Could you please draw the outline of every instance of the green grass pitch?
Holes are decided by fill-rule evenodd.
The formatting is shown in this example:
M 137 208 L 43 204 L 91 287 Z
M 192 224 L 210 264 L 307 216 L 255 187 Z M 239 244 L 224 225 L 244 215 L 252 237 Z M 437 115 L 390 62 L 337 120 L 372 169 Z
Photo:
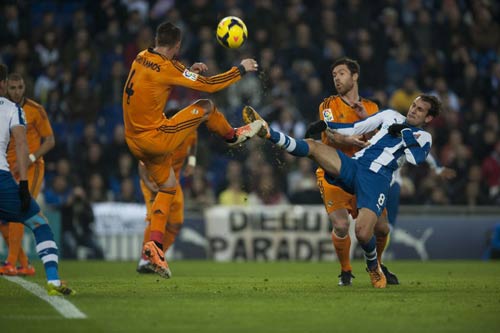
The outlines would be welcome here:
M 60 264 L 62 276 L 79 294 L 68 299 L 87 315 L 87 319 L 65 319 L 50 306 L 16 284 L 0 278 L 0 329 L 1 333 L 20 332 L 191 332 L 203 333 L 212 332 L 352 332 L 500 332 L 500 262 L 456 261 L 402 261 L 386 262 L 390 269 L 398 274 L 402 284 L 382 290 L 372 289 L 362 261 L 354 261 L 354 285 L 350 287 L 337 287 L 338 263 L 222 263 L 185 261 L 171 263 L 174 278 L 165 280 L 152 275 L 140 275 L 135 272 L 135 262 L 72 262 L 64 261 Z M 38 275 L 28 280 L 41 284 L 44 280 L 42 267 L 37 263 Z

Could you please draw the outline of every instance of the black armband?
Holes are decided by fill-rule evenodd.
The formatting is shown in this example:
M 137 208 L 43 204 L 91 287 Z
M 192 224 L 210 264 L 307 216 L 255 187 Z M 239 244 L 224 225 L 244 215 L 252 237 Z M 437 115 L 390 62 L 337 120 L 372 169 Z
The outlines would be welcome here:
M 238 69 L 240 73 L 240 77 L 241 76 L 245 75 L 247 71 L 246 70 L 243 65 L 241 65 L 241 64 L 237 66 Z

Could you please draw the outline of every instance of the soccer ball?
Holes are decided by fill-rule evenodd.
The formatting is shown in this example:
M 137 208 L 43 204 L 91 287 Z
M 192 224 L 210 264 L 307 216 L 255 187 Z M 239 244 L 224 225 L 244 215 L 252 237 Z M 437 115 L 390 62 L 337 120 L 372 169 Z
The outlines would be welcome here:
M 234 16 L 229 16 L 222 19 L 219 23 L 217 27 L 216 37 L 219 43 L 223 46 L 227 48 L 238 48 L 243 45 L 243 44 L 247 38 L 248 34 L 246 26 L 243 21 L 239 18 Z

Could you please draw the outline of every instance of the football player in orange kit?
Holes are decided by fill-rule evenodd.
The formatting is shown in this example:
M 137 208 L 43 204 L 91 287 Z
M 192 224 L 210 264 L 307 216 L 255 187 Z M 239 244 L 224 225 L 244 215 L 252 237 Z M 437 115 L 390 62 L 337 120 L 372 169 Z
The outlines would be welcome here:
M 29 190 L 33 198 L 36 199 L 40 191 L 44 176 L 44 163 L 43 156 L 55 146 L 55 141 L 51 125 L 47 116 L 45 109 L 40 105 L 32 100 L 25 97 L 25 84 L 22 76 L 16 73 L 13 73 L 8 76 L 7 85 L 7 97 L 13 102 L 21 106 L 24 110 L 27 122 L 27 127 L 26 134 L 29 152 L 28 182 L 30 186 Z M 8 245 L 8 256 L 6 261 L 0 269 L 0 274 L 11 275 L 35 275 L 35 270 L 29 263 L 26 255 L 22 248 L 22 240 L 24 232 L 24 225 L 21 223 L 9 223 L 0 225 L 0 229 Z M 12 138 L 7 153 L 7 159 L 15 180 L 19 180 L 14 138 Z M 16 264 L 19 259 L 20 266 L 16 269 Z
M 184 198 L 182 188 L 180 184 L 180 179 L 181 171 L 187 158 L 187 162 L 184 168 L 183 174 L 186 178 L 193 174 L 196 163 L 197 137 L 197 132 L 193 132 L 173 153 L 172 161 L 172 165 L 178 183 L 175 196 L 171 204 L 170 211 L 170 215 L 166 225 L 163 241 L 163 249 L 165 254 L 174 242 L 177 235 L 182 227 L 184 220 Z M 147 225 L 144 232 L 144 239 L 143 244 L 149 241 L 150 235 L 151 210 L 154 199 L 158 191 L 158 187 L 149 176 L 142 162 L 139 162 L 139 174 L 141 179 L 140 184 L 147 210 L 146 217 L 146 221 Z M 152 272 L 149 262 L 144 254 L 139 261 L 137 272 L 142 273 L 147 273 Z
M 332 65 L 332 76 L 338 95 L 328 97 L 319 105 L 319 117 L 323 120 L 344 123 L 353 123 L 378 112 L 378 106 L 373 102 L 360 97 L 358 93 L 358 83 L 360 72 L 359 64 L 354 60 L 347 58 L 341 58 Z M 350 254 L 351 240 L 349 234 L 349 213 L 354 219 L 357 217 L 356 196 L 344 191 L 341 187 L 330 184 L 325 179 L 325 174 L 323 168 L 318 168 L 316 172 L 318 185 L 330 220 L 332 224 L 332 239 L 341 267 L 341 272 L 339 276 L 339 286 L 348 286 L 352 284 L 352 267 L 350 261 Z M 359 150 L 367 145 L 365 136 L 345 136 L 325 130 L 322 134 L 322 142 L 326 144 L 339 149 L 347 155 L 351 157 Z M 375 232 L 377 243 L 377 257 L 380 261 L 388 238 L 389 230 L 386 212 L 379 219 L 375 228 Z M 398 284 L 396 276 L 383 265 L 381 266 L 389 284 Z
M 224 138 L 229 145 L 238 145 L 255 135 L 262 127 L 263 121 L 259 120 L 239 128 L 233 128 L 210 100 L 201 99 L 181 110 L 171 118 L 166 118 L 163 113 L 167 101 L 173 86 L 182 86 L 206 92 L 216 92 L 240 80 L 245 73 L 259 69 L 254 59 L 245 59 L 237 66 L 221 74 L 210 77 L 199 75 L 208 69 L 204 63 L 195 63 L 189 69 L 174 58 L 180 50 L 181 40 L 181 30 L 170 22 L 163 22 L 157 28 L 155 38 L 155 47 L 141 51 L 133 62 L 125 86 L 122 100 L 126 141 L 130 150 L 138 160 L 143 162 L 148 173 L 159 189 L 152 206 L 150 241 L 144 245 L 143 252 L 150 262 L 155 272 L 166 279 L 172 276 L 163 252 L 163 238 L 165 227 L 170 215 L 171 204 L 176 194 L 177 182 L 172 166 L 172 154 L 192 132 L 196 131 L 199 125 L 205 121 L 209 130 Z

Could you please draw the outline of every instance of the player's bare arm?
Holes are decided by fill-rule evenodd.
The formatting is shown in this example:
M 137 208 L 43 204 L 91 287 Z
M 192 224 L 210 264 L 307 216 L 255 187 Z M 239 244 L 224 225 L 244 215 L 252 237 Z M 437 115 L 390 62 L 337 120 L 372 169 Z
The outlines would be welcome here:
M 39 148 L 38 150 L 29 154 L 29 165 L 30 165 L 43 156 L 52 149 L 54 148 L 55 144 L 55 139 L 54 135 L 50 135 L 42 138 L 42 143 Z
M 28 148 L 26 136 L 26 130 L 24 126 L 16 126 L 11 129 L 11 134 L 15 140 L 15 144 L 17 160 L 17 165 L 20 178 L 18 178 L 22 181 L 27 179 L 28 157 L 29 151 L 28 153 Z
M 343 135 L 331 129 L 328 129 L 324 132 L 330 143 L 334 144 L 341 149 L 345 147 L 351 147 L 353 146 L 361 148 L 368 147 L 369 143 L 366 139 L 366 135 L 353 135 L 349 136 L 347 135 Z

